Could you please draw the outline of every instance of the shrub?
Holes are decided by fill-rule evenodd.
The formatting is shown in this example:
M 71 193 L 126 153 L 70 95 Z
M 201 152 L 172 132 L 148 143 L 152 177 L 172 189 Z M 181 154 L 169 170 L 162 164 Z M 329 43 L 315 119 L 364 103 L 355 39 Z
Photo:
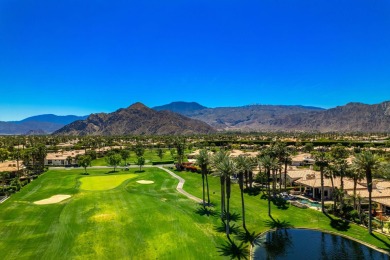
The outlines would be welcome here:
M 172 160 L 168 160 L 164 161 L 152 161 L 152 165 L 156 165 L 167 164 L 172 164 L 175 162 Z

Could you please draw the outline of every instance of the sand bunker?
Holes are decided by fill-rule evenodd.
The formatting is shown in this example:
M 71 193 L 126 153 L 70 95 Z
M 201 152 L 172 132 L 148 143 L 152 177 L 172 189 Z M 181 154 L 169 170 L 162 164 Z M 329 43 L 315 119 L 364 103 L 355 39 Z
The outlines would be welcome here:
M 42 205 L 49 204 L 59 203 L 60 202 L 71 197 L 71 195 L 55 195 L 51 197 L 50 198 L 37 201 L 34 202 L 34 204 Z
M 146 180 L 140 180 L 135 182 L 138 182 L 136 183 L 145 184 L 150 184 L 154 183 L 154 181 Z

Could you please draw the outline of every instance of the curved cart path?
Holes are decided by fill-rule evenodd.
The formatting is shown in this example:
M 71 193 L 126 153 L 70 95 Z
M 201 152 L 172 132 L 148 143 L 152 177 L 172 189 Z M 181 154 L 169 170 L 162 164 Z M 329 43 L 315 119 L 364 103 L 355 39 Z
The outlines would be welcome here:
M 168 173 L 173 177 L 179 180 L 179 182 L 176 188 L 178 192 L 182 194 L 190 199 L 195 201 L 199 203 L 203 203 L 203 200 L 183 190 L 183 188 L 185 181 L 184 179 L 173 172 L 165 168 L 161 167 L 156 167 L 158 168 L 162 170 L 163 170 Z

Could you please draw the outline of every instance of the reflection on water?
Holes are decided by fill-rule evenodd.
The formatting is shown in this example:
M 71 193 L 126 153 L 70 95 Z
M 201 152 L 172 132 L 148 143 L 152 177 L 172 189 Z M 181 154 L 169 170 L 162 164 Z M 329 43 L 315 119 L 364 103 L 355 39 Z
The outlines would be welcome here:
M 390 259 L 388 255 L 379 252 L 354 241 L 338 236 L 321 232 L 320 231 L 293 229 L 280 229 L 275 231 L 269 232 L 262 236 L 256 239 L 253 254 L 253 259 L 339 259 Z

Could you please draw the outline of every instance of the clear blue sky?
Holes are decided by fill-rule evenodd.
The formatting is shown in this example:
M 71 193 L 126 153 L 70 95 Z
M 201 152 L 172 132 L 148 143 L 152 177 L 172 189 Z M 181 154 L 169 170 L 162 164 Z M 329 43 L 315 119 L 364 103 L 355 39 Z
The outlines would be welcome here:
M 195 101 L 210 107 L 255 104 L 297 104 L 318 106 L 327 108 L 345 104 L 352 101 L 372 104 L 390 100 L 390 4 L 389 0 L 361 1 L 306 0 L 282 1 L 273 0 L 255 1 L 238 0 L 149 1 L 29 0 L 0 0 L 0 120 L 15 120 L 33 115 L 46 113 L 83 115 L 95 112 L 110 112 L 139 101 L 148 106 L 162 105 L 174 101 Z

